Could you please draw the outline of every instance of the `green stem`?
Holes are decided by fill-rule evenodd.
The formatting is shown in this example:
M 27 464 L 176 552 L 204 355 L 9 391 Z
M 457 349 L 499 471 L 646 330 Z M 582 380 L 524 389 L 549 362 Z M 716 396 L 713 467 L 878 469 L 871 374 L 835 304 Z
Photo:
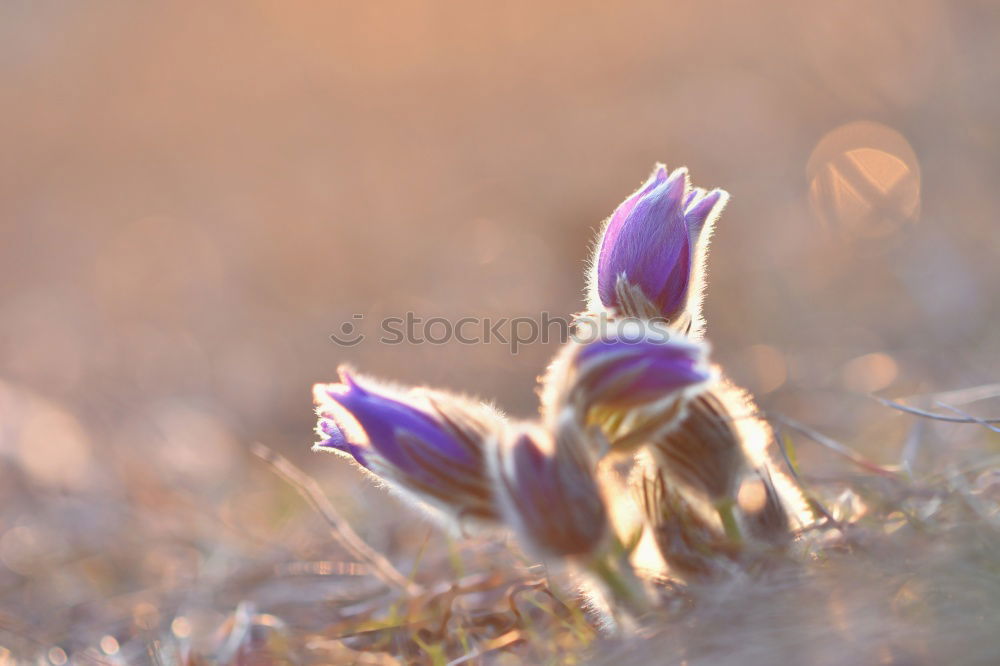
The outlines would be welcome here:
M 735 513 L 736 502 L 731 499 L 724 499 L 716 502 L 716 509 L 720 517 L 725 534 L 732 541 L 737 544 L 742 543 L 743 539 Z
M 638 579 L 634 573 L 628 560 L 626 552 L 617 557 L 613 557 L 610 553 L 590 561 L 589 569 L 605 586 L 617 602 L 621 604 L 633 617 L 637 619 L 649 611 L 650 605 Z M 612 558 L 617 561 L 617 567 L 612 565 Z

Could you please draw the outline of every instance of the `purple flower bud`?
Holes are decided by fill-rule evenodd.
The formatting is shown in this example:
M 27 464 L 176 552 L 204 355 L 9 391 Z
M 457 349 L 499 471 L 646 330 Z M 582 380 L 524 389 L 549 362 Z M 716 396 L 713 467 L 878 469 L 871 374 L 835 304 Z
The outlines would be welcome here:
M 697 396 L 689 402 L 686 416 L 675 429 L 654 439 L 650 449 L 654 457 L 659 459 L 671 477 L 691 487 L 704 491 L 711 500 L 734 499 L 747 467 L 747 463 L 736 422 L 737 415 L 728 410 L 715 391 L 709 390 Z
M 587 451 L 590 447 L 578 441 L 584 434 L 573 422 L 558 429 L 556 437 L 540 427 L 527 425 L 511 429 L 506 437 L 496 442 L 496 450 L 491 458 L 499 503 L 503 508 L 504 516 L 530 552 L 543 559 L 591 555 L 597 551 L 608 535 L 608 519 L 605 505 L 593 473 L 594 466 Z
M 775 466 L 767 449 L 775 437 L 767 424 L 760 418 L 751 396 L 723 376 L 717 381 L 687 402 L 685 416 L 675 427 L 660 432 L 649 439 L 648 453 L 665 479 L 713 506 L 717 512 L 727 537 L 735 543 L 747 539 L 779 545 L 787 538 L 791 527 L 802 527 L 809 523 L 809 510 L 800 489 Z
M 675 326 L 699 321 L 704 253 L 711 228 L 728 199 L 728 194 L 721 190 L 706 191 L 689 186 L 687 170 L 683 168 L 670 172 L 659 164 L 648 181 L 617 208 L 605 226 L 597 251 L 591 283 L 591 310 L 597 310 L 602 306 L 625 316 L 649 316 L 647 312 L 634 310 L 633 299 L 623 299 L 621 290 L 637 289 L 655 312 Z
M 581 347 L 574 360 L 575 371 L 582 380 L 579 386 L 588 394 L 588 401 L 591 405 L 624 408 L 656 401 L 676 392 L 682 392 L 706 383 L 712 376 L 706 360 L 707 344 L 691 342 L 679 336 L 670 337 L 667 333 L 639 321 L 626 321 L 614 325 L 609 334 Z
M 497 437 L 504 427 L 504 420 L 495 410 L 459 397 L 428 389 L 397 390 L 366 379 L 361 383 L 348 372 L 341 369 L 342 384 L 318 384 L 313 388 L 319 417 L 317 432 L 323 439 L 313 448 L 349 455 L 360 465 L 393 488 L 455 517 L 488 521 L 497 518 L 485 466 L 483 448 L 487 439 Z
M 615 448 L 629 448 L 641 444 L 643 440 L 675 424 L 683 415 L 684 406 L 691 397 L 704 390 L 714 375 L 706 360 L 708 344 L 690 341 L 675 333 L 671 334 L 662 322 L 635 320 L 604 321 L 603 328 L 591 342 L 570 341 L 549 368 L 542 392 L 543 412 L 550 421 L 567 407 L 579 413 L 583 422 L 600 425 Z

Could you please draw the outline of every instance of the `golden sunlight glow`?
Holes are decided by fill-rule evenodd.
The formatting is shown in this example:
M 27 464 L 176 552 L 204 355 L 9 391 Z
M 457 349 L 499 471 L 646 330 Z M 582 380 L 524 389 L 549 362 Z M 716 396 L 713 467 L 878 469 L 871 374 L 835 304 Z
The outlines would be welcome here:
M 763 482 L 759 480 L 754 480 L 743 483 L 739 491 L 737 499 L 739 505 L 742 510 L 748 513 L 755 513 L 763 509 L 767 499 L 767 493 Z
M 919 217 L 921 184 L 920 169 L 915 153 L 907 140 L 895 129 L 873 122 L 863 121 L 840 126 L 827 133 L 813 150 L 806 168 L 809 185 L 809 199 L 812 210 L 829 230 L 850 237 L 868 238 L 886 236 L 897 231 L 905 223 L 914 221 Z

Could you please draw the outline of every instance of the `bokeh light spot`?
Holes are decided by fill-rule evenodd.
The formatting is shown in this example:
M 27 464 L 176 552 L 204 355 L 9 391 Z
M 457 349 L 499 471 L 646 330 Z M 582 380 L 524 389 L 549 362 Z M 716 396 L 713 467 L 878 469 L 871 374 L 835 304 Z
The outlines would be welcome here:
M 67 663 L 68 658 L 66 652 L 60 647 L 56 646 L 49 649 L 47 655 L 49 662 L 55 666 L 62 666 Z
M 158 608 L 153 604 L 146 602 L 141 602 L 132 609 L 132 617 L 133 623 L 139 630 L 150 630 L 156 627 L 159 622 L 160 613 Z
M 36 530 L 24 525 L 11 528 L 0 536 L 0 562 L 8 569 L 22 575 L 29 575 L 43 562 L 44 546 L 43 540 Z
M 174 618 L 171 624 L 171 630 L 174 635 L 179 638 L 187 638 L 191 636 L 192 628 L 190 621 L 185 616 L 179 616 Z
M 844 366 L 841 373 L 843 385 L 849 390 L 866 393 L 882 390 L 890 385 L 898 377 L 898 366 L 895 360 L 887 354 L 881 353 L 871 353 L 853 359 Z
M 872 238 L 886 236 L 898 230 L 903 224 L 915 221 L 920 212 L 921 174 L 916 154 L 904 136 L 895 130 L 879 123 L 861 121 L 840 126 L 827 133 L 814 148 L 806 167 L 809 184 L 809 200 L 813 212 L 829 230 L 847 237 Z
M 767 493 L 763 482 L 759 480 L 754 480 L 742 484 L 739 490 L 737 498 L 738 503 L 741 509 L 748 513 L 755 513 L 763 509 L 767 500 Z
M 745 363 L 752 371 L 756 377 L 756 390 L 761 393 L 769 393 L 781 387 L 786 382 L 788 375 L 788 367 L 783 354 L 778 350 L 768 345 L 756 344 L 747 348 L 744 353 Z
M 99 645 L 102 652 L 108 655 L 114 655 L 120 650 L 120 646 L 116 638 L 110 635 L 106 635 L 101 638 Z
M 58 405 L 27 390 L 0 381 L 0 421 L 7 436 L 0 439 L 0 454 L 12 455 L 31 478 L 42 485 L 80 491 L 91 486 L 95 483 L 91 446 L 88 435 L 76 417 Z

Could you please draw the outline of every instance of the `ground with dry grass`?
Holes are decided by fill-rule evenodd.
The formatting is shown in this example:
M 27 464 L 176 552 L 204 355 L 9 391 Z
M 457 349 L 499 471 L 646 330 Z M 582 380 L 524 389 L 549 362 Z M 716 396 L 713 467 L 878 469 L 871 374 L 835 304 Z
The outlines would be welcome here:
M 658 581 L 662 609 L 632 637 L 604 634 L 569 576 L 553 575 L 524 558 L 508 540 L 500 538 L 451 539 L 403 507 L 382 522 L 386 528 L 376 548 L 358 536 L 357 516 L 341 510 L 313 478 L 264 446 L 255 447 L 262 494 L 190 513 L 204 539 L 216 539 L 216 552 L 196 572 L 185 563 L 196 543 L 153 546 L 128 542 L 127 528 L 115 532 L 115 543 L 88 543 L 103 526 L 80 524 L 78 498 L 35 496 L 64 522 L 60 536 L 36 534 L 0 544 L 5 561 L 20 567 L 19 581 L 5 588 L 0 623 L 4 638 L 0 663 L 11 664 L 35 654 L 59 663 L 340 663 L 517 664 L 521 663 L 674 664 L 994 664 L 1000 657 L 1000 557 L 1000 473 L 995 456 L 995 427 L 981 420 L 961 426 L 982 429 L 983 451 L 933 471 L 910 471 L 876 464 L 809 430 L 856 469 L 834 477 L 796 468 L 819 515 L 818 524 L 800 535 L 789 553 L 749 573 L 734 573 L 709 582 Z M 160 510 L 159 541 L 178 528 L 175 510 L 186 501 L 180 492 L 145 484 L 130 500 Z M 57 581 L 104 590 L 104 596 L 55 609 L 40 602 Z M 105 548 L 122 555 L 121 570 L 108 570 L 88 555 L 88 549 Z M 812 440 L 800 432 L 783 436 L 788 461 Z M 125 576 L 151 581 L 146 589 L 127 591 L 113 588 Z M 147 554 L 141 562 L 128 562 L 126 553 L 138 547 Z

